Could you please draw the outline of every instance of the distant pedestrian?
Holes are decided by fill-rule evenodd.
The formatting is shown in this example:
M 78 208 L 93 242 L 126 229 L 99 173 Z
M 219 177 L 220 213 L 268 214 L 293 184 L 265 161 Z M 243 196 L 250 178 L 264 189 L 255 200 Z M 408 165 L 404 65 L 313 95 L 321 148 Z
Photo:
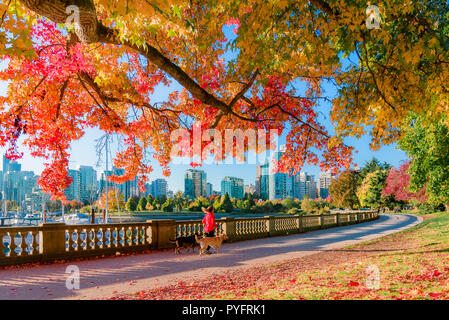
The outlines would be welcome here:
M 214 210 L 215 209 L 211 206 L 210 205 L 207 209 L 203 207 L 202 206 L 202 210 L 205 214 L 204 218 L 203 218 L 202 222 L 204 226 L 204 233 L 205 237 L 214 237 L 215 235 L 215 228 L 219 228 L 215 221 Z M 210 254 L 210 246 L 208 246 L 207 250 L 206 248 L 206 253 Z

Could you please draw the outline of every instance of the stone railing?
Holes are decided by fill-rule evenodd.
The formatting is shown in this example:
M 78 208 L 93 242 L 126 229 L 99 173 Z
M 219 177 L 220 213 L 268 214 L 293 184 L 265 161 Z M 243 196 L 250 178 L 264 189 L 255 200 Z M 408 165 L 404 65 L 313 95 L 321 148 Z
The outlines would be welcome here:
M 152 249 L 163 249 L 173 247 L 174 243 L 169 240 L 179 236 L 186 236 L 196 234 L 203 235 L 203 226 L 201 220 L 180 221 L 163 219 L 165 220 L 148 220 L 147 222 L 112 224 L 80 225 L 66 225 L 62 223 L 50 223 L 37 226 L 0 228 L 0 265 L 10 265 L 34 262 L 53 261 L 59 259 L 69 259 L 93 256 L 114 255 L 118 252 L 134 252 Z M 349 212 L 319 215 L 298 215 L 277 217 L 271 216 L 248 218 L 227 218 L 217 219 L 218 233 L 226 233 L 229 242 L 305 232 L 315 230 L 370 221 L 379 218 L 376 211 L 356 211 Z

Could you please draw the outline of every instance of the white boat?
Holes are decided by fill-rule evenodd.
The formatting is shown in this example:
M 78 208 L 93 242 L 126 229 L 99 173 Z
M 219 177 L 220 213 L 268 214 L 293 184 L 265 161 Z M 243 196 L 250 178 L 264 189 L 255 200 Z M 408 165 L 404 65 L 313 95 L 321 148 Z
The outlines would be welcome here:
M 88 216 L 84 214 L 80 214 L 74 213 L 64 217 L 64 221 L 65 223 L 70 225 L 77 224 L 90 224 L 90 221 Z
M 105 223 L 103 219 L 103 217 L 99 217 L 95 219 L 95 223 L 97 224 L 101 224 Z M 113 223 L 112 217 L 111 219 L 110 216 L 107 220 L 107 223 Z

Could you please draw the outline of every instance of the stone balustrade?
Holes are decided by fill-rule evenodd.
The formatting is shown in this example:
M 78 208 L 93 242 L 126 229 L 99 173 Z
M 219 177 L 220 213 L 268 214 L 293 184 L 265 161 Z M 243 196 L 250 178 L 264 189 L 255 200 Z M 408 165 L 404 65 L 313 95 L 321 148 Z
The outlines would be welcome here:
M 66 225 L 62 223 L 50 223 L 27 227 L 0 227 L 0 266 L 36 262 L 40 262 L 96 256 L 113 255 L 121 253 L 170 248 L 175 245 L 169 240 L 181 236 L 187 236 L 195 234 L 203 235 L 203 226 L 201 220 L 180 221 L 164 219 L 133 223 L 82 225 Z M 229 217 L 216 220 L 219 234 L 226 233 L 228 237 L 228 242 L 247 240 L 272 236 L 286 235 L 339 226 L 370 221 L 378 218 L 378 213 L 374 211 L 354 211 L 349 212 L 319 215 L 270 216 L 247 218 L 237 218 Z

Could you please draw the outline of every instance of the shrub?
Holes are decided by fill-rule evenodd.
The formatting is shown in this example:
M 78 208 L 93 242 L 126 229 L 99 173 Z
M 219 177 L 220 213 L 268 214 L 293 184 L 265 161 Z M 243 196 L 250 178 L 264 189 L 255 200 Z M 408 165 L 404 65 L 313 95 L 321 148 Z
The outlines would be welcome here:
M 147 200 L 145 197 L 141 197 L 139 201 L 137 206 L 137 210 L 142 211 L 146 210 Z
M 168 197 L 167 199 L 164 203 L 163 205 L 162 203 L 161 210 L 164 212 L 173 212 L 173 210 L 174 206 L 173 201 L 171 201 Z
M 288 210 L 287 213 L 290 214 L 303 214 L 305 213 L 301 210 L 297 208 L 292 208 Z
M 137 203 L 138 204 L 136 200 L 132 197 L 131 198 L 130 197 L 126 203 L 125 208 L 128 211 L 136 211 L 137 207 Z
M 435 212 L 436 210 L 435 206 L 431 204 L 427 203 L 423 203 L 419 205 L 418 208 L 420 214 L 430 214 Z
M 301 208 L 305 213 L 310 214 L 315 213 L 317 212 L 319 208 L 318 203 L 311 199 L 307 197 L 306 197 L 302 200 L 301 207 Z

